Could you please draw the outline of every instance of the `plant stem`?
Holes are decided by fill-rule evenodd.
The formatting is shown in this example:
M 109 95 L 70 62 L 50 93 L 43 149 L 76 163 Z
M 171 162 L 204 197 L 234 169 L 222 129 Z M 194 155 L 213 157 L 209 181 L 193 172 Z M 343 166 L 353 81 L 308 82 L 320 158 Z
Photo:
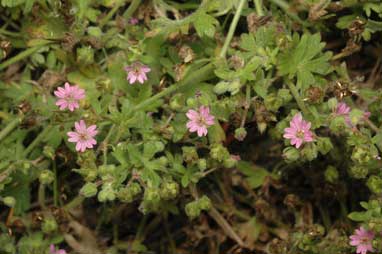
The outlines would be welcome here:
M 254 0 L 255 8 L 256 8 L 256 12 L 258 16 L 264 16 L 264 14 L 262 6 L 262 0 Z
M 69 210 L 76 207 L 82 203 L 85 199 L 83 196 L 78 196 L 76 197 L 64 206 L 64 209 L 68 211 Z
M 116 4 L 115 5 L 101 21 L 100 20 L 99 27 L 101 28 L 109 21 L 121 6 L 125 4 L 125 3 L 126 2 L 122 1 Z
M 240 127 L 243 128 L 245 124 L 249 108 L 250 108 L 251 98 L 251 88 L 249 84 L 247 84 L 246 87 L 246 100 L 244 108 L 244 112 L 242 118 L 241 124 Z
M 40 143 L 45 136 L 52 128 L 52 126 L 50 125 L 48 125 L 33 141 L 26 149 L 23 154 L 24 157 L 27 157 L 30 152 Z
M 291 92 L 299 107 L 302 111 L 305 114 L 303 115 L 308 115 L 309 113 L 309 111 L 305 105 L 303 101 L 300 97 L 299 93 L 295 85 L 290 81 L 286 81 L 286 83 L 288 86 Z
M 38 191 L 38 202 L 41 208 L 44 210 L 46 209 L 45 202 L 45 185 L 41 183 L 40 183 Z
M 8 134 L 22 122 L 23 117 L 22 116 L 18 116 L 20 117 L 17 117 L 9 123 L 8 124 L 5 128 L 0 131 L 0 141 L 7 136 L 8 136 Z
M 179 84 L 174 84 L 171 86 L 165 89 L 159 93 L 138 104 L 133 108 L 133 112 L 138 111 L 153 103 L 161 98 L 186 86 L 200 82 L 204 80 L 211 74 L 213 69 L 213 64 L 209 63 L 192 73 L 183 80 L 178 83 Z
M 309 26 L 310 25 L 306 22 L 300 19 L 297 15 L 292 12 L 291 12 L 289 4 L 286 1 L 282 0 L 270 0 L 270 2 L 271 2 L 279 7 L 291 18 L 297 22 L 305 26 Z
M 44 43 L 27 49 L 23 51 L 17 55 L 0 64 L 0 70 L 2 70 L 10 65 L 19 61 L 31 55 L 44 46 L 51 43 L 52 42 L 46 42 Z
M 139 6 L 140 5 L 142 0 L 133 0 L 126 11 L 124 12 L 123 16 L 125 19 L 129 19 L 133 14 Z
M 53 184 L 53 196 L 54 206 L 58 206 L 58 182 L 57 171 L 56 162 L 54 159 L 52 162 L 53 166 L 53 170 L 55 178 Z
M 226 38 L 222 49 L 219 56 L 222 58 L 224 58 L 225 57 L 230 43 L 233 37 L 235 31 L 244 6 L 244 2 L 245 4 L 246 0 L 240 0 L 239 4 L 233 19 L 230 26 L 228 33 Z

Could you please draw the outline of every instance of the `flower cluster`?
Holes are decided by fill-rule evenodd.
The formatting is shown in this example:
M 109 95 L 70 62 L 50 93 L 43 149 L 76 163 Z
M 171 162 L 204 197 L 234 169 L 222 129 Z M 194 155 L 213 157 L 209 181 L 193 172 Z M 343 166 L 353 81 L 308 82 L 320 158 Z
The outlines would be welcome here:
M 75 122 L 75 132 L 68 132 L 67 134 L 69 138 L 68 141 L 71 142 L 76 143 L 76 147 L 75 147 L 77 151 L 84 152 L 87 148 L 91 149 L 97 143 L 94 137 L 97 134 L 96 125 L 91 125 L 90 127 L 86 127 L 84 120 L 80 120 L 79 122 Z M 73 112 L 74 110 L 79 108 L 79 101 L 85 97 L 85 90 L 80 88 L 76 85 L 72 86 L 67 82 L 66 82 L 63 87 L 58 87 L 54 93 L 58 99 L 55 105 L 59 106 L 60 110 L 64 110 L 67 108 Z

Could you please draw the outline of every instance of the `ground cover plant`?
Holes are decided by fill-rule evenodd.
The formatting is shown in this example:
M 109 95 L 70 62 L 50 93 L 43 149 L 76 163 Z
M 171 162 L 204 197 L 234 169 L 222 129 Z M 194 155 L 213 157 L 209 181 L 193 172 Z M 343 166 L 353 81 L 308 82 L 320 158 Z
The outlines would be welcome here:
M 150 253 L 309 254 L 382 253 L 382 77 L 382 4 L 379 0 L 39 0 L 0 0 L 0 253 L 13 254 L 87 254 Z

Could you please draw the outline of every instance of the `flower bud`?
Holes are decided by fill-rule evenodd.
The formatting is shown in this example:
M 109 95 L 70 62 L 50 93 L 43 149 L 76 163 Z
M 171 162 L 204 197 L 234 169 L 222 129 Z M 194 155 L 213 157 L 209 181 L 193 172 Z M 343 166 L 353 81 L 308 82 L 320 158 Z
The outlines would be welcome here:
M 98 191 L 96 183 L 88 182 L 80 189 L 80 194 L 87 198 L 88 198 L 92 197 L 96 195 Z
M 115 173 L 115 169 L 116 169 L 115 165 L 111 164 L 112 165 L 103 165 L 99 166 L 98 171 L 98 172 L 101 177 L 101 178 L 114 175 Z
M 338 180 L 339 176 L 338 170 L 333 166 L 329 165 L 326 169 L 324 175 L 325 176 L 325 180 L 330 183 L 334 183 Z
M 330 138 L 324 137 L 317 137 L 317 143 L 316 141 L 318 151 L 323 155 L 327 154 L 333 147 L 333 146 L 331 142 Z
M 211 201 L 207 196 L 203 195 L 198 201 L 199 208 L 206 211 L 210 209 L 211 207 Z
M 118 198 L 123 202 L 128 203 L 132 202 L 137 195 L 142 191 L 141 186 L 137 183 L 132 182 L 130 185 L 120 189 L 117 194 Z
M 77 62 L 81 64 L 88 65 L 93 63 L 94 61 L 94 53 L 93 49 L 89 46 L 84 46 L 77 49 Z
M 98 193 L 98 199 L 100 202 L 113 201 L 115 199 L 116 195 L 110 184 L 105 184 L 102 186 L 102 190 Z
M 224 160 L 223 162 L 223 166 L 226 168 L 232 168 L 236 166 L 237 165 L 237 161 L 234 157 L 233 159 L 230 155 L 230 157 Z
M 350 166 L 349 171 L 350 175 L 354 178 L 359 179 L 364 179 L 368 175 L 368 171 L 367 167 L 365 167 L 361 165 L 355 165 L 351 167 Z
M 41 227 L 42 231 L 46 234 L 50 234 L 58 229 L 58 225 L 56 221 L 53 217 L 45 217 Z
M 55 155 L 55 150 L 53 149 L 54 148 L 48 145 L 46 145 L 45 147 L 44 145 L 43 152 L 44 156 L 48 157 L 46 158 L 54 159 Z
M 289 89 L 287 89 L 281 88 L 283 89 L 279 89 L 277 93 L 277 97 L 281 99 L 283 102 L 283 104 L 287 103 L 292 100 L 293 97 L 292 96 L 290 93 Z
M 206 159 L 202 158 L 203 159 L 199 159 L 197 163 L 198 167 L 200 171 L 204 171 L 207 167 L 207 163 Z
M 301 156 L 309 161 L 316 159 L 318 154 L 317 147 L 315 144 L 311 143 L 306 143 L 301 151 Z
M 367 181 L 367 185 L 371 192 L 372 192 L 379 195 L 380 194 L 382 193 L 382 178 L 378 176 L 374 175 L 372 177 L 371 175 Z
M 290 163 L 296 161 L 300 158 L 300 154 L 299 150 L 294 147 L 286 147 L 283 151 L 283 157 L 287 163 Z
M 370 148 L 366 146 L 357 146 L 355 147 L 354 148 L 351 157 L 352 160 L 357 163 L 362 164 L 369 162 L 373 157 L 370 153 Z
M 154 203 L 158 203 L 160 200 L 160 193 L 158 189 L 156 188 L 149 187 L 145 189 L 144 196 L 144 201 L 147 202 Z
M 13 197 L 11 196 L 7 196 L 2 199 L 2 200 L 5 205 L 9 207 L 14 207 L 16 203 L 16 199 Z
M 195 163 L 198 159 L 199 158 L 197 152 L 196 148 L 191 146 L 187 147 L 188 146 L 183 146 L 182 148 L 183 154 L 183 158 L 185 162 L 190 163 Z
M 247 134 L 247 133 L 246 129 L 241 127 L 242 128 L 238 128 L 235 130 L 235 134 L 234 135 L 237 140 L 242 141 L 244 140 Z
M 201 211 L 196 201 L 194 201 L 187 204 L 186 203 L 185 209 L 186 215 L 191 219 L 193 219 L 199 216 Z
M 169 200 L 174 199 L 177 195 L 179 191 L 179 186 L 176 182 L 172 181 L 166 181 L 162 183 L 160 191 L 160 197 L 165 200 Z
M 337 108 L 338 102 L 336 98 L 330 98 L 327 103 L 330 110 L 334 112 L 336 112 Z
M 265 98 L 264 103 L 265 106 L 267 110 L 276 112 L 282 105 L 283 104 L 283 100 L 276 95 L 277 94 L 271 93 Z
M 188 98 L 186 101 L 187 106 L 191 108 L 196 108 L 198 103 L 197 104 L 197 100 L 194 98 Z
M 210 154 L 212 158 L 220 162 L 224 161 L 224 160 L 229 158 L 230 155 L 227 149 L 221 144 L 213 144 L 210 151 Z
M 42 170 L 39 176 L 39 180 L 41 184 L 49 184 L 53 182 L 55 177 L 54 178 L 54 173 L 52 171 L 45 169 L 47 170 Z
M 225 92 L 229 91 L 230 82 L 225 81 L 221 81 L 215 85 L 213 89 L 214 92 L 219 95 L 222 94 L 227 93 Z
M 185 103 L 185 99 L 183 95 L 179 93 L 171 97 L 169 104 L 171 109 L 174 110 L 179 110 L 183 108 Z

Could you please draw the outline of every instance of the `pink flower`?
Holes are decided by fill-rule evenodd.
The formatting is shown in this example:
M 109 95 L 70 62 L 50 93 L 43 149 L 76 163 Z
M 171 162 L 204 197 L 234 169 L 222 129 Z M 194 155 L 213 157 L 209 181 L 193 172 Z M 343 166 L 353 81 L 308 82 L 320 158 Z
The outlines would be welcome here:
M 135 25 L 139 23 L 139 20 L 136 18 L 131 18 L 129 21 L 129 22 L 131 25 Z
M 297 113 L 292 119 L 290 122 L 290 127 L 284 129 L 284 133 L 283 137 L 291 140 L 291 144 L 298 148 L 305 142 L 310 142 L 314 141 L 313 134 L 310 130 L 311 124 L 311 123 L 304 120 L 303 119 L 301 113 Z
M 351 109 L 346 103 L 342 102 L 337 104 L 336 113 L 337 115 L 348 116 L 351 110 Z
M 54 93 L 59 99 L 57 100 L 56 105 L 59 106 L 60 110 L 63 110 L 67 108 L 71 111 L 75 111 L 73 110 L 80 107 L 78 102 L 79 100 L 84 98 L 85 96 L 85 90 L 80 88 L 77 86 L 71 86 L 67 81 L 64 86 L 64 88 L 62 87 L 58 87 L 58 88 Z
M 355 229 L 355 234 L 350 236 L 350 245 L 355 246 L 357 247 L 357 251 L 356 249 L 357 254 L 366 254 L 367 252 L 368 251 L 373 252 L 372 241 L 374 237 L 374 233 L 370 231 L 366 230 L 362 227 L 360 227 L 360 229 Z
M 138 62 L 136 62 L 129 66 L 126 66 L 124 70 L 128 72 L 127 79 L 131 85 L 132 84 L 133 84 L 138 80 L 139 83 L 143 84 L 147 79 L 146 73 L 150 72 L 151 70 L 149 67 Z
M 77 143 L 76 146 L 76 150 L 82 152 L 84 152 L 87 148 L 91 149 L 97 143 L 94 137 L 98 132 L 96 129 L 96 125 L 91 125 L 91 126 L 87 128 L 85 122 L 82 120 L 78 121 L 80 122 L 75 122 L 75 127 L 76 131 L 74 132 L 68 132 L 67 134 L 69 138 L 68 141 L 70 142 Z
M 198 137 L 206 136 L 208 131 L 207 130 L 208 127 L 214 124 L 214 116 L 209 113 L 210 110 L 209 107 L 203 106 L 201 106 L 198 111 L 197 111 L 190 109 L 186 114 L 186 115 L 189 120 L 186 125 L 190 132 L 197 132 Z
M 63 249 L 57 249 L 57 251 L 55 247 L 52 243 L 50 246 L 50 254 L 66 254 L 66 251 Z

